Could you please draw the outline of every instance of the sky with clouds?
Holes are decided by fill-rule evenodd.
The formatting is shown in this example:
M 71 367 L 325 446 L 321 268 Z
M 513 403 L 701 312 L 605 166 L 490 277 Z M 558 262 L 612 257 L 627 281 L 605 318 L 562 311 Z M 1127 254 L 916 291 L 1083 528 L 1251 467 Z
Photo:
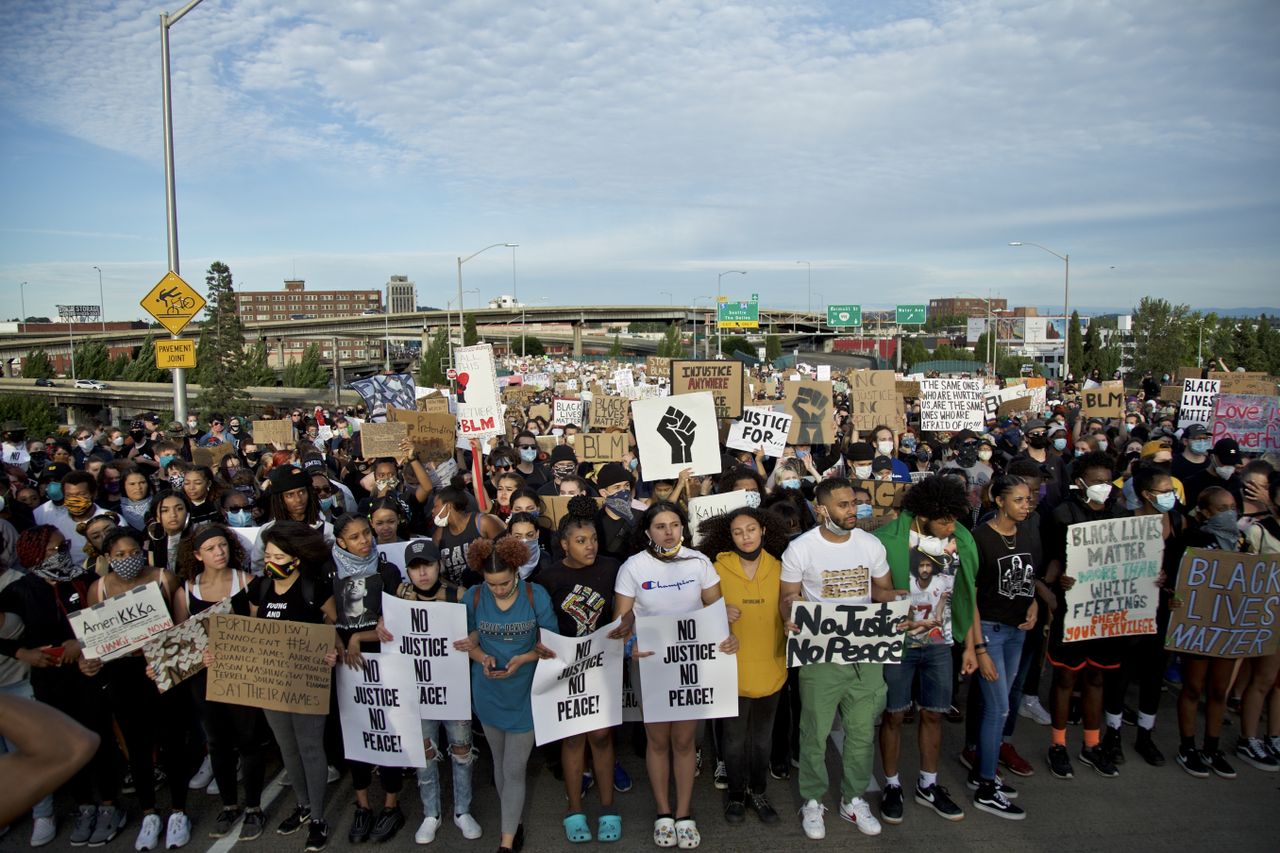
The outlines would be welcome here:
M 498 241 L 521 244 L 493 250 L 465 264 L 465 283 L 486 299 L 515 289 L 527 304 L 686 303 L 715 294 L 717 273 L 736 268 L 749 275 L 724 277 L 727 295 L 784 307 L 858 302 L 869 308 L 991 290 L 1017 304 L 1062 305 L 1062 262 L 1022 240 L 1070 255 L 1073 306 L 1125 308 L 1147 293 L 1202 307 L 1280 306 L 1280 50 L 1280 5 L 1270 0 L 1204 3 L 1187 0 L 853 0 L 506 2 L 499 0 L 206 0 L 171 28 L 178 207 L 183 274 L 198 287 L 211 260 L 221 259 L 247 289 L 278 289 L 292 276 L 317 289 L 380 287 L 394 273 L 417 281 L 420 303 L 442 306 L 456 293 L 456 258 Z M 6 3 L 0 27 L 0 312 L 15 317 L 21 281 L 29 314 L 51 314 L 55 303 L 96 303 L 101 266 L 109 320 L 139 317 L 137 301 L 166 271 L 158 5 L 144 0 L 78 0 L 66 4 Z

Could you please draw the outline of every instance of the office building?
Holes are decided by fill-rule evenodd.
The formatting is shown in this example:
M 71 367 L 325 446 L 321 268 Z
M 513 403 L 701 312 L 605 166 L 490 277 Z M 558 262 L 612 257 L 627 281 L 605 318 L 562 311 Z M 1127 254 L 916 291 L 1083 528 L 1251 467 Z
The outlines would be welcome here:
M 387 284 L 387 303 L 389 307 L 389 313 L 395 314 L 415 312 L 417 308 L 416 289 L 414 282 L 408 280 L 407 276 L 399 275 L 392 275 Z

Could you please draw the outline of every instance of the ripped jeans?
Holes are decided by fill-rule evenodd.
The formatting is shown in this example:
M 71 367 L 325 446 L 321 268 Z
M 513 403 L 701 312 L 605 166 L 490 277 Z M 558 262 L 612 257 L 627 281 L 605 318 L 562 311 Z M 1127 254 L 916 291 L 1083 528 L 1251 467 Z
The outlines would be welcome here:
M 425 817 L 440 817 L 440 799 L 439 764 L 447 755 L 452 765 L 454 815 L 469 814 L 472 796 L 472 781 L 475 753 L 472 747 L 471 721 L 440 721 L 420 720 L 423 739 L 429 743 L 429 750 L 434 752 L 434 759 L 429 757 L 426 768 L 418 771 L 419 792 Z M 449 745 L 443 749 L 440 745 L 439 735 L 442 726 Z M 464 755 L 455 754 L 454 748 L 467 748 Z

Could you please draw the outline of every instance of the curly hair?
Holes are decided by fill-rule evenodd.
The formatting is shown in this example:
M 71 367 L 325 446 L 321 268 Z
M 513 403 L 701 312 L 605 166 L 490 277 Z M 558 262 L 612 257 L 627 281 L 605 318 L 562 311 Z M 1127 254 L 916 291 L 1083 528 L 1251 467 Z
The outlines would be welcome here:
M 53 534 L 60 534 L 59 530 L 52 525 L 35 525 L 23 531 L 19 536 L 15 545 L 16 556 L 20 564 L 25 568 L 31 568 L 38 565 L 44 561 L 49 541 Z
M 1094 451 L 1083 455 L 1073 461 L 1071 471 L 1072 475 L 1076 477 L 1082 477 L 1086 471 L 1093 469 L 1105 469 L 1109 477 L 1114 476 L 1114 470 L 1115 462 L 1113 457 L 1104 452 Z
M 579 495 L 571 498 L 567 503 L 567 510 L 560 520 L 557 531 L 557 539 L 564 540 L 572 529 L 583 527 L 595 527 L 598 508 L 594 499 L 587 495 Z
M 191 537 L 184 539 L 180 542 L 176 559 L 177 565 L 176 574 L 181 581 L 190 581 L 203 571 L 203 562 L 195 557 L 196 549 L 212 538 L 222 538 L 228 543 L 228 568 L 232 570 L 241 570 L 247 567 L 249 560 L 240 538 L 223 525 L 216 523 L 211 523 Z
M 910 488 L 904 496 L 902 508 L 918 518 L 931 520 L 950 519 L 958 519 L 968 516 L 969 506 L 965 489 L 956 481 L 950 478 L 928 477 Z
M 524 541 L 511 537 L 503 537 L 495 543 L 487 539 L 480 538 L 473 541 L 467 551 L 466 559 L 470 568 L 480 574 L 492 574 L 509 571 L 516 572 L 528 559 L 528 549 Z
M 749 507 L 740 507 L 724 515 L 714 517 L 704 520 L 698 527 L 702 539 L 696 549 L 714 562 L 719 554 L 735 550 L 731 532 L 733 522 L 743 516 L 748 516 L 757 522 L 763 531 L 762 544 L 765 551 L 780 559 L 788 544 L 789 540 L 785 529 L 777 518 L 764 511 Z

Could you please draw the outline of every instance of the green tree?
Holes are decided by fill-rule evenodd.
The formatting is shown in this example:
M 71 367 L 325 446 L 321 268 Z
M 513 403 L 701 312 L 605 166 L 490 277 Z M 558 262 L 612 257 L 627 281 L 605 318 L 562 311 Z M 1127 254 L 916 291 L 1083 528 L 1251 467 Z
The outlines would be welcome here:
M 1259 344 L 1256 327 L 1258 322 L 1247 318 L 1241 320 L 1233 335 L 1233 348 L 1234 362 L 1228 362 L 1228 366 L 1233 369 L 1241 367 L 1248 371 L 1266 370 L 1267 356 Z
M 287 365 L 282 374 L 282 385 L 288 388 L 326 388 L 330 379 L 330 373 L 322 361 L 320 343 L 310 343 L 299 360 Z
M 1067 333 L 1068 368 L 1078 376 L 1081 375 L 1079 366 L 1083 365 L 1083 344 L 1080 329 L 1080 319 L 1078 311 L 1073 311 L 1070 318 Z
M 926 321 L 923 327 L 923 331 L 928 332 L 938 332 L 948 328 L 967 325 L 967 317 L 956 315 L 939 315 L 937 316 L 927 316 Z
M 725 356 L 730 356 L 734 351 L 743 353 L 754 358 L 757 357 L 757 347 L 749 341 L 746 337 L 738 335 L 723 337 L 721 345 L 721 350 Z
M 921 341 L 915 338 L 908 338 L 903 340 L 902 345 L 902 359 L 904 368 L 913 367 L 918 364 L 929 360 L 930 354 Z
M 40 349 L 33 352 L 29 352 L 23 361 L 21 376 L 25 378 L 52 378 L 56 375 L 50 358 L 44 349 Z
M 765 337 L 766 361 L 771 363 L 782 355 L 782 347 L 780 337 L 775 334 L 770 334 Z
M 666 327 L 663 338 L 659 341 L 656 354 L 660 357 L 680 358 L 684 356 L 684 346 L 680 326 L 676 324 L 671 324 Z
M 421 356 L 417 377 L 417 382 L 425 387 L 443 386 L 446 382 L 446 376 L 445 372 L 449 355 L 448 330 L 442 326 L 429 341 Z
M 276 379 L 276 373 L 270 366 L 266 340 L 259 339 L 245 351 L 240 376 L 242 385 L 247 388 L 254 387 L 274 387 Z
M 617 357 L 622 355 L 622 347 L 619 334 L 615 334 L 615 336 L 611 346 L 607 354 L 612 357 Z
M 57 410 L 45 397 L 18 393 L 0 394 L 0 422 L 12 420 L 22 423 L 26 427 L 29 438 L 42 437 L 55 433 L 59 425 Z
M 472 346 L 477 344 L 480 340 L 477 328 L 475 314 L 471 314 L 465 316 L 463 342 L 464 346 Z
M 111 374 L 111 360 L 107 348 L 103 342 L 94 340 L 85 340 L 76 344 L 74 350 L 75 378 L 87 378 L 107 380 L 117 378 Z
M 171 375 L 169 370 L 162 370 L 156 367 L 155 346 L 154 338 L 148 337 L 138 351 L 137 355 L 130 361 L 118 378 L 128 382 L 163 382 L 169 379 Z
M 1150 297 L 1143 297 L 1133 313 L 1133 332 L 1135 344 L 1132 369 L 1139 375 L 1148 370 L 1157 377 L 1164 372 L 1176 373 L 1177 366 L 1190 363 L 1194 360 L 1195 346 L 1187 346 L 1189 310 L 1187 305 L 1174 305 L 1166 300 Z
M 248 406 L 247 396 L 240 381 L 242 364 L 244 359 L 244 335 L 238 314 L 231 270 L 221 260 L 210 264 L 205 280 L 208 301 L 197 347 L 197 366 L 195 373 L 201 388 L 199 399 L 200 408 L 205 412 L 245 411 Z
M 943 344 L 935 349 L 932 354 L 932 360 L 948 360 L 971 361 L 975 361 L 975 354 L 966 349 L 957 348 L 947 344 Z
M 522 354 L 530 356 L 540 356 L 545 355 L 545 346 L 537 336 L 522 336 L 512 340 L 511 347 L 512 354 Z

